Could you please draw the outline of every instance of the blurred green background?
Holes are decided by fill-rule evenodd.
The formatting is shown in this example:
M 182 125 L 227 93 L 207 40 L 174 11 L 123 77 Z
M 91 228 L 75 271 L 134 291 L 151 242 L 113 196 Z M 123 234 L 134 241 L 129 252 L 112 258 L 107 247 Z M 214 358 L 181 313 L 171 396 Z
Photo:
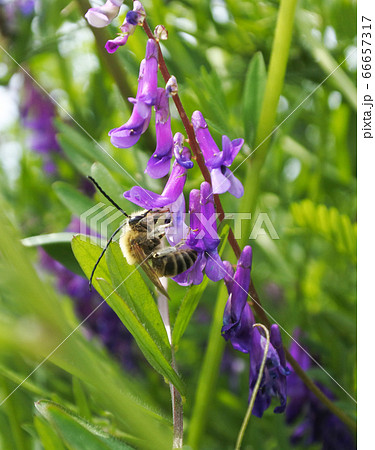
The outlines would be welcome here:
M 80 324 L 74 297 L 56 288 L 56 276 L 42 265 L 39 249 L 22 245 L 21 238 L 65 231 L 73 219 L 104 198 L 88 189 L 84 178 L 91 173 L 128 213 L 135 209 L 121 194 L 135 184 L 118 166 L 123 166 L 141 186 L 161 193 L 164 180 L 152 180 L 142 173 L 154 148 L 155 133 L 154 124 L 133 149 L 113 149 L 106 133 L 128 120 L 131 110 L 123 95 L 135 95 L 140 60 L 144 57 L 146 37 L 140 28 L 115 55 L 105 56 L 98 42 L 115 37 L 130 2 L 110 26 L 93 34 L 80 13 L 86 2 L 38 0 L 29 14 L 21 10 L 22 2 L 14 1 L 15 11 L 1 1 L 0 96 L 0 218 L 0 403 L 48 356 L 47 360 L 0 406 L 0 449 L 126 448 L 124 442 L 149 448 L 167 448 L 171 436 L 169 388 L 134 345 L 131 352 L 137 367 L 128 370 L 97 336 L 80 328 L 48 358 L 49 353 Z M 250 226 L 254 227 L 259 212 L 268 214 L 280 239 L 275 240 L 267 233 L 249 241 L 254 253 L 252 277 L 264 306 L 291 336 L 296 327 L 305 332 L 305 345 L 339 384 L 355 397 L 356 376 L 356 3 L 350 0 L 300 1 L 297 5 L 290 53 L 275 125 L 283 123 L 273 135 L 259 177 L 251 188 L 257 193 Z M 245 138 L 245 145 L 232 166 L 238 178 L 250 185 L 246 173 L 256 153 L 247 158 L 254 149 L 256 130 L 279 6 L 277 1 L 234 0 L 154 1 L 143 1 L 151 28 L 164 23 L 170 38 L 161 44 L 169 70 L 178 80 L 180 97 L 189 116 L 198 108 L 206 118 L 216 142 L 221 146 L 221 135 Z M 246 409 L 248 392 L 248 357 L 237 352 L 222 340 L 220 359 L 205 412 L 206 424 L 198 447 L 204 449 L 232 449 Z M 226 294 L 219 284 L 209 283 L 179 345 L 176 356 L 179 371 L 186 386 L 184 409 L 187 436 L 216 299 Z M 56 100 L 50 129 L 59 136 L 56 150 L 35 152 L 31 140 L 34 130 L 25 124 L 24 109 L 31 83 L 24 69 Z M 273 405 L 261 420 L 253 417 L 243 447 L 253 449 L 288 449 L 294 426 L 286 425 L 284 416 L 272 414 Z M 322 371 L 314 367 L 309 374 L 334 392 L 339 408 L 355 418 L 355 403 Z M 248 189 L 241 203 L 226 193 L 221 198 L 225 212 L 247 212 Z M 72 267 L 74 263 L 68 241 L 45 248 Z M 171 316 L 172 324 L 187 289 L 171 285 Z M 189 174 L 185 192 L 200 185 L 202 178 L 197 166 Z M 50 403 L 33 404 L 40 399 L 51 400 L 84 418 L 88 423 Z M 176 112 L 172 110 L 172 131 L 184 131 Z M 146 426 L 152 439 L 138 444 Z M 340 67 L 320 87 L 320 83 L 341 63 Z M 235 262 L 229 247 L 224 257 Z M 283 333 L 284 344 L 289 345 L 290 338 Z M 103 152 L 101 145 L 120 165 Z M 307 447 L 320 448 L 318 443 Z

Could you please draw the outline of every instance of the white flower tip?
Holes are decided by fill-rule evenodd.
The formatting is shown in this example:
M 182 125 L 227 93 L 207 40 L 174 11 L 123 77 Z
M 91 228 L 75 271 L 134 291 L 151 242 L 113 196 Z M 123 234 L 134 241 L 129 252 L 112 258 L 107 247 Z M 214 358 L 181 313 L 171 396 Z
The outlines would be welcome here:
M 178 92 L 178 86 L 177 81 L 175 76 L 171 76 L 166 85 L 166 90 L 169 96 L 170 95 L 176 95 Z
M 154 31 L 154 33 L 155 39 L 160 40 L 167 40 L 168 38 L 168 32 L 164 25 L 157 25 Z
M 90 25 L 96 28 L 102 28 L 106 26 L 111 22 L 108 16 L 93 8 L 90 8 L 85 15 L 86 20 L 87 20 Z

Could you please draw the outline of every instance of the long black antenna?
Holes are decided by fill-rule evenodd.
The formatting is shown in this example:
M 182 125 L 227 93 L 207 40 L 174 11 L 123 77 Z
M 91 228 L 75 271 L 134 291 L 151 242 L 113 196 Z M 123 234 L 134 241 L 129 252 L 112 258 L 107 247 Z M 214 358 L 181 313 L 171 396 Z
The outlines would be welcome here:
M 114 206 L 127 217 L 129 217 L 129 215 L 112 199 L 108 196 L 96 181 L 93 177 L 89 176 L 87 177 L 96 187 L 110 203 Z
M 95 271 L 99 264 L 99 263 L 103 256 L 116 234 L 121 230 L 124 225 L 125 224 L 121 224 L 114 232 L 109 239 L 101 253 L 93 268 L 89 281 L 89 289 L 91 293 L 92 287 L 92 281 L 94 274 Z

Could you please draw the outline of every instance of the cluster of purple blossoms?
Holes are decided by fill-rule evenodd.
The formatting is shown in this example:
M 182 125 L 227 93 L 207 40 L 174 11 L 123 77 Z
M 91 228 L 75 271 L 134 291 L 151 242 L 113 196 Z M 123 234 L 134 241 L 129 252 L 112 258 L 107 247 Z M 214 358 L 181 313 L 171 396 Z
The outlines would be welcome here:
M 126 15 L 125 20 L 120 27 L 121 33 L 114 39 L 107 41 L 105 48 L 109 53 L 113 53 L 121 46 L 125 45 L 129 36 L 133 34 L 137 26 L 142 24 L 146 15 L 143 6 L 139 1 L 135 0 L 133 3 L 133 10 L 128 11 Z M 90 8 L 87 12 L 85 16 L 91 26 L 99 28 L 107 26 L 112 22 L 114 18 L 118 16 L 123 0 L 107 0 L 105 4 L 99 7 Z
M 257 327 L 254 327 L 255 320 L 247 299 L 249 290 L 252 260 L 252 250 L 250 246 L 246 246 L 240 256 L 235 274 L 230 263 L 225 261 L 226 274 L 224 279 L 228 290 L 229 297 L 225 308 L 222 332 L 224 338 L 231 341 L 234 348 L 239 351 L 250 355 L 249 399 L 252 394 L 257 380 L 265 349 L 266 340 Z M 284 412 L 286 405 L 286 377 L 289 372 L 286 363 L 279 327 L 274 323 L 270 330 L 270 341 L 265 368 L 258 393 L 255 400 L 253 414 L 258 417 L 262 417 L 263 413 L 270 405 L 272 397 L 278 397 L 281 405 L 274 409 L 275 414 Z
M 72 272 L 48 255 L 42 248 L 40 251 L 40 263 L 42 268 L 55 275 L 57 290 L 63 294 L 70 296 L 74 301 L 74 306 L 78 319 L 85 320 L 84 327 L 88 338 L 98 337 L 105 346 L 121 363 L 128 370 L 137 370 L 137 351 L 132 336 L 106 302 L 103 302 L 100 296 L 95 290 L 89 291 L 87 287 L 87 279 L 84 278 Z M 68 231 L 76 232 L 80 232 L 80 222 L 78 218 L 74 218 L 68 228 Z M 99 308 L 91 315 L 92 311 L 101 304 Z
M 266 341 L 258 329 L 253 327 L 255 320 L 247 300 L 250 283 L 251 247 L 245 247 L 238 262 L 235 276 L 232 267 L 227 261 L 223 262 L 218 253 L 219 238 L 217 228 L 214 195 L 228 192 L 239 199 L 244 193 L 243 185 L 233 174 L 229 168 L 243 145 L 244 139 L 231 140 L 226 136 L 222 136 L 222 150 L 220 151 L 210 133 L 206 122 L 201 112 L 195 110 L 191 120 L 197 141 L 200 147 L 207 167 L 211 174 L 212 186 L 206 182 L 202 183 L 199 190 L 194 188 L 189 194 L 190 227 L 185 224 L 186 205 L 183 192 L 188 170 L 193 167 L 190 151 L 184 144 L 184 136 L 180 133 L 172 134 L 169 106 L 169 98 L 177 92 L 177 83 L 174 77 L 169 80 L 165 88 L 157 88 L 158 60 L 158 44 L 159 34 L 166 36 L 165 27 L 157 26 L 158 35 L 147 42 L 145 59 L 140 63 L 137 96 L 128 100 L 134 104 L 131 116 L 125 124 L 109 132 L 112 144 L 119 148 L 129 148 L 136 144 L 150 124 L 153 106 L 155 111 L 156 149 L 147 164 L 145 171 L 151 178 L 160 178 L 168 174 L 173 157 L 172 169 L 161 195 L 136 186 L 124 193 L 125 198 L 137 205 L 148 210 L 164 208 L 172 214 L 172 225 L 166 231 L 166 238 L 170 244 L 191 248 L 197 252 L 197 258 L 193 266 L 173 279 L 182 286 L 201 283 L 205 272 L 208 278 L 215 282 L 224 278 L 228 288 L 229 296 L 224 315 L 224 323 L 222 331 L 224 338 L 231 341 L 235 349 L 250 354 L 250 398 L 253 391 L 259 372 Z M 257 395 L 253 413 L 260 417 L 270 404 L 272 397 L 277 396 L 281 404 L 273 410 L 278 413 L 283 412 L 286 406 L 286 377 L 288 373 L 279 329 L 277 325 L 272 325 L 270 332 L 271 340 L 267 356 L 267 362 L 260 389 Z M 139 23 L 139 18 L 133 22 L 135 27 Z M 127 24 L 131 20 L 127 15 Z
M 43 155 L 44 163 L 44 170 L 49 174 L 54 174 L 56 170 L 52 157 L 53 153 L 60 153 L 60 148 L 56 138 L 56 130 L 54 125 L 54 121 L 56 114 L 55 104 L 41 91 L 29 77 L 25 77 L 22 102 L 20 108 L 20 115 L 23 126 L 31 131 L 29 145 L 32 150 Z
M 286 420 L 288 424 L 299 422 L 291 437 L 291 443 L 294 445 L 304 444 L 302 445 L 309 446 L 315 443 L 321 443 L 323 450 L 354 450 L 356 447 L 354 440 L 350 432 L 344 424 L 333 414 L 328 409 L 305 385 L 295 372 L 291 368 L 291 373 L 288 379 L 288 392 L 289 400 L 286 412 Z M 295 342 L 301 338 L 301 334 L 298 329 L 294 334 L 294 340 L 290 347 L 290 352 L 293 357 L 305 372 L 312 367 L 312 363 L 311 359 L 302 348 Z M 329 389 L 320 383 L 315 383 L 330 400 L 335 400 L 335 397 Z

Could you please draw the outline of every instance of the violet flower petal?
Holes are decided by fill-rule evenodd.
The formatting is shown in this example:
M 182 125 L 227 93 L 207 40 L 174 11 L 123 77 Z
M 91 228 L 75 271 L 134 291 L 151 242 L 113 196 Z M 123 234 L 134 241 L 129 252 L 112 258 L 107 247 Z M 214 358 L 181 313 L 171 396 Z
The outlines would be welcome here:
M 151 117 L 151 106 L 155 104 L 157 97 L 158 50 L 154 40 L 149 39 L 146 48 L 146 58 L 141 62 L 139 74 L 139 81 L 136 99 L 128 99 L 135 104 L 131 117 L 125 124 L 118 128 L 112 129 L 109 133 L 113 145 L 120 148 L 128 148 L 134 145 L 139 139 L 141 134 L 145 132 L 148 127 Z
M 171 120 L 169 110 L 169 103 L 167 93 L 165 89 L 159 88 L 158 89 L 157 101 L 155 105 L 156 137 L 157 146 L 155 151 L 148 162 L 145 171 L 151 178 L 160 178 L 168 174 L 170 167 L 170 162 L 172 157 L 173 143 L 173 137 L 171 127 Z
M 115 39 L 109 40 L 107 42 L 105 46 L 105 50 L 106 49 L 108 53 L 114 53 L 120 46 L 124 46 L 128 40 L 129 34 L 126 34 L 121 36 L 121 35 L 116 37 Z
M 151 191 L 144 189 L 139 186 L 132 187 L 131 190 L 125 192 L 123 196 L 130 201 L 146 209 L 162 208 L 176 201 L 183 191 L 184 186 L 186 179 L 186 169 L 176 163 L 174 163 L 169 179 L 161 195 L 154 193 Z
M 97 28 L 101 28 L 106 26 L 110 24 L 113 20 L 119 13 L 120 8 L 123 2 L 122 0 L 107 0 L 105 4 L 99 7 L 95 7 L 91 8 L 86 12 L 85 17 L 90 25 Z
M 227 191 L 232 194 L 234 197 L 239 198 L 243 196 L 244 192 L 244 188 L 242 184 L 233 174 L 230 169 L 226 168 L 225 169 L 224 175 L 230 182 L 230 187 Z
M 174 135 L 173 142 L 173 152 L 177 163 L 186 168 L 187 169 L 191 169 L 194 165 L 192 161 L 191 160 L 191 156 L 190 151 L 187 147 L 183 147 L 184 140 L 184 136 L 179 132 Z

